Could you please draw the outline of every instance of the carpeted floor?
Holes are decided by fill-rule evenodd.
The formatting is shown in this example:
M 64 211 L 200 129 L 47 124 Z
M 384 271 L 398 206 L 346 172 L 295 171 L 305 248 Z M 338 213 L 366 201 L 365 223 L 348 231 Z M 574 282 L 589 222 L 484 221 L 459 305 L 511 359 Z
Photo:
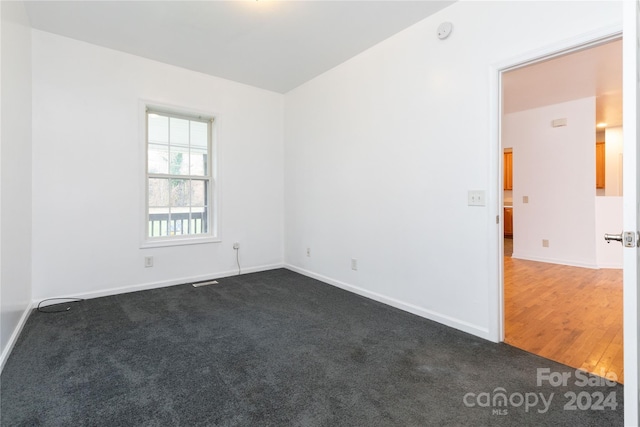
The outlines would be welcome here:
M 221 279 L 219 285 L 196 288 L 186 285 L 89 300 L 72 305 L 72 310 L 57 315 L 33 312 L 1 375 L 1 426 L 490 426 L 494 425 L 601 426 L 623 425 L 623 387 L 603 384 L 599 377 L 584 378 L 575 370 L 502 344 L 497 345 L 282 269 Z M 564 373 L 567 386 L 557 383 Z M 548 369 L 547 375 L 537 375 L 538 369 Z

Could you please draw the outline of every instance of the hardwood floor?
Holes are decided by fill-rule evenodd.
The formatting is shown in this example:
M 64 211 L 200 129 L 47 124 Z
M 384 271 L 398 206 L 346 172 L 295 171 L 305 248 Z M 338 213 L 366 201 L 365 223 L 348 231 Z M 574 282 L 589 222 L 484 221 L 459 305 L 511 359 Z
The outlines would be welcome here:
M 624 374 L 623 368 L 622 285 L 622 270 L 608 269 L 591 269 L 513 259 L 509 256 L 504 256 L 505 342 L 516 347 L 552 360 L 602 376 L 612 372 L 616 374 L 619 382 L 623 384 Z

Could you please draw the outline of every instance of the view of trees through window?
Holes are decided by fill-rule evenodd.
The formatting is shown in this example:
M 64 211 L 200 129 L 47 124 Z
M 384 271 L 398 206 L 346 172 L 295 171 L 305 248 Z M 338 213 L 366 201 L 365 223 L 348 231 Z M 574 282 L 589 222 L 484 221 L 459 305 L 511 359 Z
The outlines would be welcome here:
M 146 115 L 148 119 L 147 136 L 148 224 L 148 237 L 162 237 L 180 235 L 206 234 L 209 230 L 209 189 L 210 183 L 209 148 L 210 122 L 193 118 L 186 118 L 163 113 L 150 112 Z

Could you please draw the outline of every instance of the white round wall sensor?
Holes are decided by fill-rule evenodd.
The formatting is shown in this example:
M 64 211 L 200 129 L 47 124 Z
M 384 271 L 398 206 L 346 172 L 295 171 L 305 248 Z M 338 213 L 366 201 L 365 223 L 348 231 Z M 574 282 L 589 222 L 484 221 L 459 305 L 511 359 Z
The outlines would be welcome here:
M 438 38 L 442 40 L 446 39 L 451 33 L 453 27 L 451 22 L 445 22 L 441 24 L 440 24 L 437 30 Z

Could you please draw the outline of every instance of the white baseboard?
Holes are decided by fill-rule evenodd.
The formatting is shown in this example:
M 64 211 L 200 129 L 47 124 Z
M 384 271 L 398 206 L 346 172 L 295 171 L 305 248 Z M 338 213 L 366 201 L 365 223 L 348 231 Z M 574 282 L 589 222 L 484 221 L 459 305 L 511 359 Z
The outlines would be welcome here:
M 603 269 L 623 269 L 623 267 L 622 263 L 598 263 L 598 268 Z
M 209 280 L 213 280 L 233 276 L 238 274 L 238 269 L 228 271 L 220 272 L 212 274 L 186 277 L 164 281 L 155 282 L 111 288 L 101 290 L 82 293 L 76 293 L 71 295 L 44 296 L 34 300 L 34 307 L 38 302 L 48 298 L 76 298 L 89 299 L 121 294 L 140 291 L 160 288 L 183 284 Z M 242 274 L 251 273 L 283 268 L 284 264 L 273 264 L 240 269 Z
M 3 350 L 0 356 L 0 373 L 1 373 L 25 325 L 27 321 L 35 306 L 32 304 L 28 304 L 21 317 L 11 336 L 8 341 L 6 346 Z
M 483 328 L 465 321 L 408 303 L 383 295 L 318 274 L 286 263 L 284 267 L 290 270 L 342 289 L 396 308 L 465 332 L 490 341 L 494 341 L 490 335 L 488 328 Z
M 597 264 L 585 263 L 580 261 L 570 260 L 532 256 L 525 254 L 516 253 L 514 252 L 511 257 L 517 259 L 532 261 L 547 263 L 564 265 L 578 267 L 594 269 L 600 268 Z

